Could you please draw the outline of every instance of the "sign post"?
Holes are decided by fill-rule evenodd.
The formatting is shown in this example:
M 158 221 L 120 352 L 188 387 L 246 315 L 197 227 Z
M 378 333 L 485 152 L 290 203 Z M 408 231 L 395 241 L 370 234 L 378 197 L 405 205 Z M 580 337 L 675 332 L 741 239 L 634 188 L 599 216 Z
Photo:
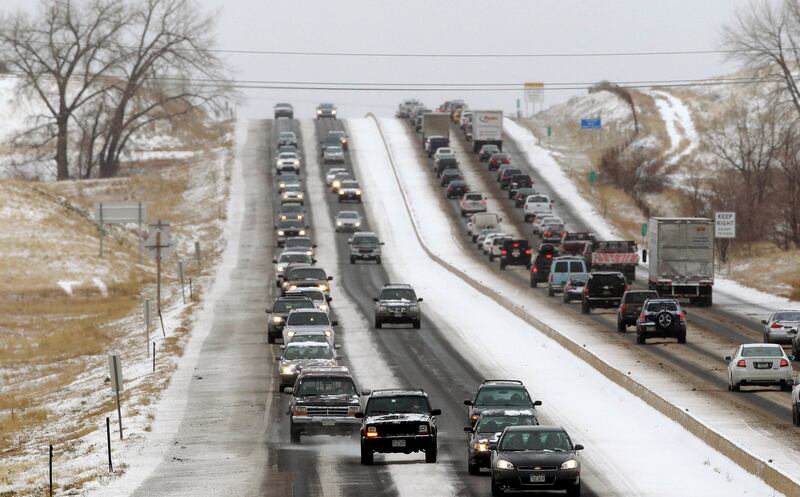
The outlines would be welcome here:
M 151 308 L 149 299 L 145 299 L 144 304 L 144 319 L 146 331 L 146 342 L 147 354 L 149 358 L 149 345 L 150 341 L 149 338 L 149 334 L 151 327 Z
M 123 387 L 123 383 L 121 371 L 121 365 L 119 356 L 115 355 L 110 355 L 109 357 L 110 373 L 112 388 L 116 395 L 119 425 L 119 430 L 120 440 L 123 440 L 123 432 L 121 414 L 120 391 Z
M 173 249 L 169 232 L 169 224 L 163 222 L 159 219 L 157 223 L 149 225 L 151 229 L 144 246 L 147 251 L 149 256 L 156 261 L 157 273 L 157 313 L 161 316 L 161 265 L 162 259 L 169 257 L 172 253 Z
M 544 82 L 526 82 L 523 87 L 526 106 L 526 113 L 528 117 L 534 113 L 536 108 L 535 106 L 537 103 L 541 106 L 544 100 Z M 528 104 L 532 104 L 533 112 L 528 112 Z
M 109 224 L 117 224 L 138 223 L 141 232 L 141 226 L 146 220 L 146 204 L 136 201 L 115 201 L 113 202 L 99 202 L 96 206 L 96 212 L 95 216 L 97 221 L 99 234 L 99 255 L 103 258 L 103 247 L 104 225 Z M 141 263 L 141 249 L 139 249 L 139 259 Z

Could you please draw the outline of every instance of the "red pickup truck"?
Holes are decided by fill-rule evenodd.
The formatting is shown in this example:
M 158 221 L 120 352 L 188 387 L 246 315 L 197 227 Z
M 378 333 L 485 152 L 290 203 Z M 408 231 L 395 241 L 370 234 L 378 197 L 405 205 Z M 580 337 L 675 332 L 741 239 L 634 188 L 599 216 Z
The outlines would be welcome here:
M 590 259 L 587 256 L 587 265 L 589 265 L 590 271 L 618 271 L 623 273 L 628 283 L 632 283 L 635 279 L 635 270 L 639 260 L 635 241 L 599 241 L 594 244 Z

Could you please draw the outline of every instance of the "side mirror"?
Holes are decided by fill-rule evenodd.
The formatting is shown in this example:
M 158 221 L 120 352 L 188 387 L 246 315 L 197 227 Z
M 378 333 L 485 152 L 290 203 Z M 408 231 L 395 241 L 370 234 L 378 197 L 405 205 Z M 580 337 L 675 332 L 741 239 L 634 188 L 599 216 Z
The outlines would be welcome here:
M 339 344 L 335 344 L 333 348 L 338 350 L 342 348 L 343 347 Z
M 338 320 L 334 320 L 332 321 L 331 322 L 331 326 L 338 326 Z
M 347 242 L 348 244 L 352 244 L 352 238 L 349 238 Z
M 360 419 L 364 418 L 364 413 L 362 412 L 356 412 L 354 415 L 354 417 Z
M 385 242 L 380 242 L 380 245 L 385 245 Z
M 373 299 L 374 302 L 378 302 L 380 300 L 376 297 L 374 298 Z
M 333 280 L 333 276 L 328 276 L 327 279 L 329 281 Z
M 536 402 L 535 400 L 533 404 L 534 406 L 534 407 L 543 405 L 541 400 L 536 400 Z
M 279 356 L 277 356 L 273 359 L 277 362 L 281 360 L 281 357 Z
M 768 321 L 766 320 L 761 320 L 761 324 L 766 325 L 768 324 Z
M 498 441 L 489 441 L 488 445 L 488 449 L 492 451 L 498 450 L 497 449 L 498 443 L 496 442 Z
M 326 300 L 328 303 L 332 302 L 333 298 L 331 297 L 326 297 Z
M 305 225 L 305 229 L 310 229 L 310 226 L 309 225 Z
M 464 405 L 468 406 L 472 406 L 473 404 L 474 403 L 470 400 L 466 400 L 462 403 L 464 403 Z
M 432 409 L 430 413 L 431 416 L 438 416 L 442 414 L 442 413 L 440 409 Z
M 293 387 L 286 387 L 283 389 L 283 393 L 289 394 L 293 394 L 294 390 Z
M 795 360 L 795 356 L 793 355 L 789 355 L 787 356 L 789 361 L 791 362 Z
M 286 346 L 285 344 L 282 344 L 279 346 L 280 350 L 285 350 Z
M 574 451 L 579 451 L 584 450 L 584 446 L 582 444 L 578 444 L 574 445 Z
M 732 356 L 724 356 L 724 361 L 729 362 L 733 361 L 732 360 Z
M 272 262 L 273 264 L 277 263 L 277 259 L 273 259 Z
M 317 248 L 317 246 L 318 245 L 314 244 L 313 243 L 312 248 Z
M 367 396 L 371 395 L 371 389 L 363 389 L 361 393 L 362 396 Z
M 418 302 L 422 302 L 423 300 L 423 298 L 418 298 L 417 300 Z
M 269 309 L 266 309 L 265 312 L 266 314 L 270 314 L 273 312 Z
M 465 426 L 464 428 L 464 432 L 471 433 L 473 432 L 473 428 L 470 426 Z
M 312 264 L 316 264 L 317 262 L 318 261 L 314 258 L 311 259 L 312 263 Z
M 273 225 L 273 229 L 277 229 L 277 225 Z
M 648 253 L 647 249 L 643 249 L 642 252 L 642 262 L 645 263 L 647 262 L 647 257 Z

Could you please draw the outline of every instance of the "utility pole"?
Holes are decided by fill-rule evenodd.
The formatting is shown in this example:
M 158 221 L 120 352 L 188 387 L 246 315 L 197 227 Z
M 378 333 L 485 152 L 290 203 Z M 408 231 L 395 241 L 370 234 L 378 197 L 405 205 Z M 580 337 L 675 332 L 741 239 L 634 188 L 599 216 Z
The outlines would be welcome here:
M 168 230 L 169 224 L 159 220 L 154 224 L 150 224 L 151 232 L 145 245 L 145 247 L 155 260 L 157 272 L 157 297 L 156 301 L 157 309 L 157 313 L 161 316 L 161 271 L 162 259 L 168 257 L 171 252 L 172 246 Z

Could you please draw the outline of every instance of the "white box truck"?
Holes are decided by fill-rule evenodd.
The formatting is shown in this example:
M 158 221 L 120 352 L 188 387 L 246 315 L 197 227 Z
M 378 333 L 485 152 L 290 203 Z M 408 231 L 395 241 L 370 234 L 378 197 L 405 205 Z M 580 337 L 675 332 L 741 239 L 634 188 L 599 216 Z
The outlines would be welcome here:
M 648 227 L 649 231 L 649 288 L 656 291 L 663 297 L 688 298 L 691 304 L 703 305 L 712 306 L 712 291 L 714 280 L 714 220 L 703 218 L 650 218 Z M 645 253 L 643 259 L 648 258 Z
M 472 132 L 473 148 L 474 152 L 478 152 L 483 145 L 492 144 L 497 145 L 502 151 L 502 132 L 503 112 L 498 110 L 492 111 L 484 111 L 472 110 Z
M 447 138 L 449 141 L 450 120 L 450 116 L 448 113 L 438 112 L 427 112 L 422 115 L 422 140 L 424 145 L 426 139 L 431 136 L 441 136 Z

